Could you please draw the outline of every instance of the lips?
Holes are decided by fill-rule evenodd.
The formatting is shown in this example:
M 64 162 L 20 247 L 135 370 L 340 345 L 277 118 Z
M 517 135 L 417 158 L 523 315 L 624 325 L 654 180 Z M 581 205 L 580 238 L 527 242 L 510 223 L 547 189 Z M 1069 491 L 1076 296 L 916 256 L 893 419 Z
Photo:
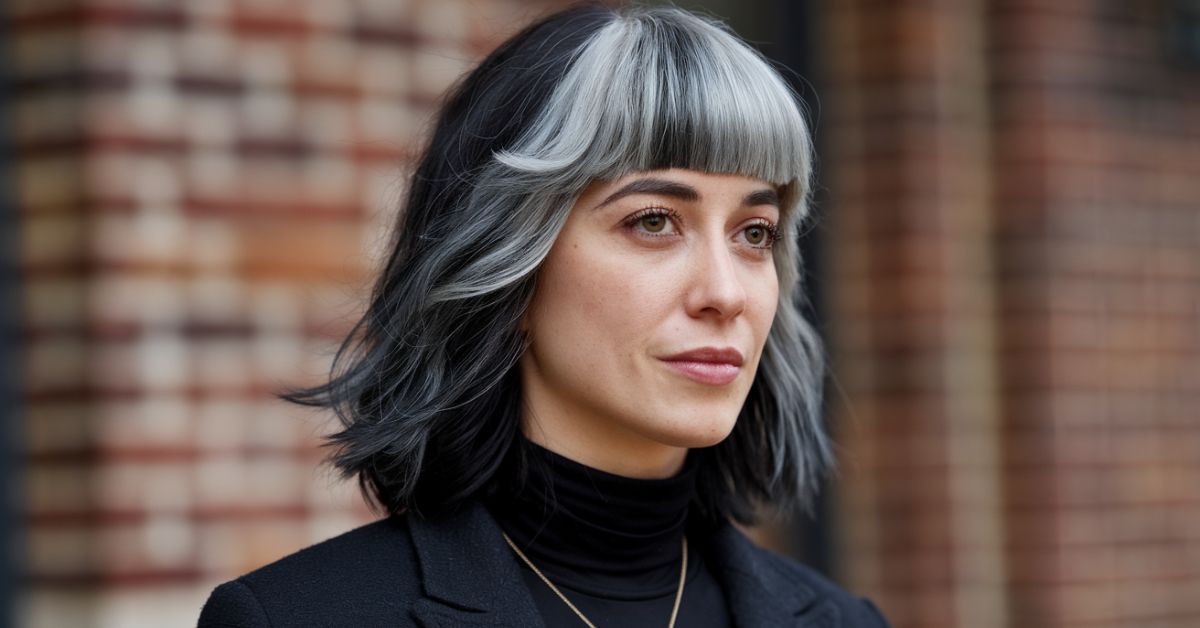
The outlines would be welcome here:
M 682 375 L 700 383 L 717 386 L 729 384 L 738 377 L 744 359 L 740 352 L 732 348 L 718 348 L 706 347 L 660 358 L 669 368 Z

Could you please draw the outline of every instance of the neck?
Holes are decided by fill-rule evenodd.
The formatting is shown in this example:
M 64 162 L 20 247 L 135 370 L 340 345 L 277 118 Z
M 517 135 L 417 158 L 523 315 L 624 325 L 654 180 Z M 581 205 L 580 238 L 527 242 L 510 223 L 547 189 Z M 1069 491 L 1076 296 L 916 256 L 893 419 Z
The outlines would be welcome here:
M 681 547 L 694 490 L 696 464 L 685 464 L 680 473 L 665 479 L 631 479 L 586 466 L 525 440 L 520 446 L 525 452 L 527 473 L 503 487 L 487 504 L 500 525 L 540 568 L 568 582 L 582 573 L 612 577 L 644 576 L 648 574 L 668 590 L 677 583 Z

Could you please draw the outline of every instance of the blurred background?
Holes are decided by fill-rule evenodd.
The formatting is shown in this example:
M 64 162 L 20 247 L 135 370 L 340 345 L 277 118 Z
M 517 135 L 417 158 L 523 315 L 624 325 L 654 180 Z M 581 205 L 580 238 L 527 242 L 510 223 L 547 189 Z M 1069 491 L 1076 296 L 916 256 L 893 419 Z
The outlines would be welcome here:
M 806 236 L 809 288 L 832 359 L 827 408 L 842 468 L 812 517 L 759 529 L 760 536 L 876 601 L 897 627 L 1200 627 L 1200 0 L 744 0 L 680 3 L 727 18 L 740 33 L 787 67 L 809 110 L 819 146 L 817 220 Z M 353 488 L 319 466 L 330 418 L 276 401 L 270 394 L 285 385 L 317 383 L 360 309 L 405 180 L 443 91 L 471 64 L 526 22 L 568 4 L 554 0 L 8 0 L 2 11 L 0 158 L 3 162 L 0 318 L 8 331 L 0 351 L 1 487 L 0 624 L 45 627 L 190 626 L 213 585 L 372 518 Z

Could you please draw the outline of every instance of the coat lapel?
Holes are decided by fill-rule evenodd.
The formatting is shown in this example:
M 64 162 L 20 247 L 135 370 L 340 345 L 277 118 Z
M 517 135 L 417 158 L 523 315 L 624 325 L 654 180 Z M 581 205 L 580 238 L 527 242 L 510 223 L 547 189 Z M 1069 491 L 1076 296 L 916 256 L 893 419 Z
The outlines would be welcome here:
M 712 540 L 712 556 L 714 575 L 723 587 L 731 613 L 738 628 L 771 628 L 784 626 L 800 628 L 830 628 L 842 625 L 839 610 L 831 600 L 821 597 L 794 572 L 787 570 L 764 550 L 755 545 L 732 525 L 726 524 L 715 533 Z
M 420 566 L 426 596 L 414 604 L 413 611 L 420 624 L 429 627 L 476 626 L 503 626 L 544 628 L 544 624 L 520 573 L 520 567 L 501 536 L 499 527 L 482 505 L 472 502 L 459 512 L 431 517 L 409 516 L 409 528 Z M 712 536 L 711 558 L 715 578 L 721 583 L 737 628 L 832 628 L 841 625 L 839 609 L 832 601 L 821 596 L 793 571 L 788 570 L 734 527 L 726 524 Z
M 419 622 L 428 627 L 473 626 L 513 626 L 545 628 L 540 615 L 525 585 L 515 558 L 503 540 L 499 527 L 480 504 L 472 502 L 459 512 L 427 518 L 410 515 L 409 528 L 420 566 L 426 598 L 416 602 L 412 610 Z

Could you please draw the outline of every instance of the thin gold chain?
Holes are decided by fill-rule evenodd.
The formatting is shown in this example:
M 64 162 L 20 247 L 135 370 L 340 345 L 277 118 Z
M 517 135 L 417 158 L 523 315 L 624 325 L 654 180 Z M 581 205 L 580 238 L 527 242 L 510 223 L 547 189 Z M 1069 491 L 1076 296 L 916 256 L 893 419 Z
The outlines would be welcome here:
M 506 533 L 502 532 L 503 538 L 510 547 L 522 560 L 589 628 L 597 628 L 531 561 L 517 546 Z M 668 628 L 673 628 L 676 622 L 685 584 L 688 559 L 687 540 L 685 536 L 682 541 L 682 556 L 680 577 L 668 626 Z

